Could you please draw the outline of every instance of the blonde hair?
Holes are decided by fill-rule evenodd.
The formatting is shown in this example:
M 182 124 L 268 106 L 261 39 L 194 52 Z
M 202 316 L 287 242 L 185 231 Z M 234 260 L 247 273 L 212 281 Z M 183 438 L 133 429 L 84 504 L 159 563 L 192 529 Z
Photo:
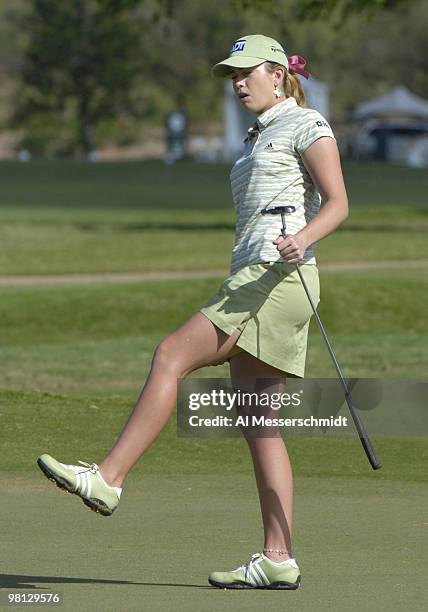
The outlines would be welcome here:
M 284 79 L 282 84 L 286 98 L 290 97 L 294 97 L 298 105 L 302 107 L 306 107 L 306 98 L 302 86 L 298 77 L 293 74 L 290 74 L 288 70 L 281 64 L 276 63 L 272 62 L 265 62 L 266 68 L 270 74 L 273 74 L 277 67 L 281 67 L 285 69 L 285 74 Z

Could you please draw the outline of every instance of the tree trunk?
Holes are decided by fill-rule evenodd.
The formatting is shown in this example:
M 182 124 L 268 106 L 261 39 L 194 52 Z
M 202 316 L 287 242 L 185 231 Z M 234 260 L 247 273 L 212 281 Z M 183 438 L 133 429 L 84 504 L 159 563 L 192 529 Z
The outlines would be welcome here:
M 89 101 L 89 94 L 83 88 L 80 93 L 81 97 L 79 101 L 78 117 L 79 127 L 79 141 L 80 147 L 86 158 L 89 153 L 93 151 L 95 147 L 94 132 L 94 127 L 88 112 L 89 108 L 88 99 Z
M 89 51 L 91 35 L 91 19 L 90 10 L 87 0 L 78 0 L 78 9 L 80 25 L 80 51 L 78 61 L 77 81 L 76 85 L 78 100 L 79 141 L 80 147 L 86 158 L 94 149 L 94 127 L 92 118 L 90 114 L 90 106 L 91 88 L 87 84 L 87 77 L 91 71 L 89 64 L 90 60 L 90 55 Z

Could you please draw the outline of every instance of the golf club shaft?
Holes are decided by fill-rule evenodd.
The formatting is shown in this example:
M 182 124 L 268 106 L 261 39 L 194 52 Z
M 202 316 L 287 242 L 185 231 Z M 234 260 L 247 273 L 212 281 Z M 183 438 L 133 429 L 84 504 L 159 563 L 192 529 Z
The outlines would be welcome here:
M 296 268 L 320 330 L 332 359 L 345 395 L 345 399 L 350 411 L 354 423 L 362 445 L 371 465 L 374 470 L 378 469 L 382 466 L 379 461 L 366 431 L 354 405 L 350 390 L 344 377 L 342 371 L 323 325 L 319 316 L 300 268 L 299 264 L 296 264 Z M 282 227 L 281 232 L 284 238 L 286 237 L 285 213 L 282 213 Z

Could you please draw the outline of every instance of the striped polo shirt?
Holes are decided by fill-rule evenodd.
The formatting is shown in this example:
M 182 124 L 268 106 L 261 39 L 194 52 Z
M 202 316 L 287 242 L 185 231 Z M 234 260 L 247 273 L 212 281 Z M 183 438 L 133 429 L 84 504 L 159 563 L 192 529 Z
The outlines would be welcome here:
M 235 241 L 232 254 L 231 273 L 235 272 L 244 266 L 260 262 L 284 261 L 272 242 L 281 232 L 281 215 L 262 215 L 261 211 L 266 208 L 283 205 L 294 205 L 296 212 L 287 215 L 287 234 L 296 234 L 320 211 L 321 199 L 301 158 L 301 154 L 317 139 L 324 136 L 334 137 L 331 128 L 325 119 L 318 111 L 298 106 L 295 97 L 289 97 L 258 116 L 256 123 L 249 131 L 243 154 L 236 162 L 231 171 L 231 184 L 233 199 L 236 210 L 236 226 Z M 306 251 L 302 263 L 316 263 L 313 244 Z

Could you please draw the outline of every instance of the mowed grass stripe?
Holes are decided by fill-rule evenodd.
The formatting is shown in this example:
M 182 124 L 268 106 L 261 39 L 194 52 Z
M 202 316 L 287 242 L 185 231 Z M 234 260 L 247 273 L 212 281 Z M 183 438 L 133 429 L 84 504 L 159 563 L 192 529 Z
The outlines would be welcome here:
M 46 207 L 68 209 L 72 207 L 128 211 L 158 207 L 172 210 L 189 209 L 194 210 L 228 208 L 231 201 L 229 179 L 231 164 L 204 164 L 188 161 L 167 166 L 161 161 L 148 161 L 91 163 L 68 160 L 35 160 L 27 164 L 11 161 L 1 161 L 0 166 L 0 178 L 2 186 L 1 204 L 23 207 Z M 342 162 L 347 187 L 353 206 L 409 206 L 426 207 L 426 193 L 428 189 L 428 174 L 425 170 L 373 162 Z
M 110 394 L 130 394 L 134 399 L 138 396 L 149 370 L 154 350 L 163 335 L 154 333 L 149 335 L 101 340 L 80 340 L 64 343 L 23 345 L 3 347 L 0 386 L 10 389 L 35 389 L 48 392 L 77 395 L 96 394 L 106 396 Z M 336 354 L 347 376 L 362 378 L 420 378 L 428 368 L 428 335 L 394 334 L 356 334 L 338 335 L 329 330 Z M 307 355 L 306 374 L 307 378 L 335 378 L 336 374 L 325 345 L 316 328 L 312 327 Z M 225 365 L 205 368 L 196 371 L 193 376 L 208 378 L 228 378 L 229 366 Z
M 96 340 L 170 332 L 196 312 L 218 287 L 220 279 L 193 279 L 184 281 L 147 282 L 138 284 L 78 286 L 74 287 L 2 287 L 0 306 L 0 334 L 3 346 L 12 345 L 51 344 L 91 339 Z M 372 270 L 368 271 L 341 272 L 323 277 L 319 311 L 325 325 L 335 334 L 391 334 L 404 332 L 415 335 L 426 334 L 425 299 L 428 282 L 428 271 L 414 270 Z
M 227 277 L 229 273 L 227 269 L 221 270 L 202 270 L 167 272 L 144 272 L 85 274 L 43 275 L 19 276 L 0 276 L 0 286 L 47 286 L 70 285 L 101 283 L 121 283 L 152 281 L 160 281 L 182 279 Z M 319 267 L 321 273 L 333 273 L 343 271 L 352 271 L 382 269 L 428 269 L 428 260 L 393 260 L 359 261 L 323 262 Z
M 0 275 L 46 275 L 133 272 L 159 272 L 164 273 L 225 270 L 229 269 L 234 237 L 233 229 L 201 229 L 196 226 L 192 230 L 170 229 L 119 229 L 106 232 L 64 225 L 0 224 Z M 316 245 L 316 257 L 321 266 L 325 263 L 348 262 L 383 261 L 428 259 L 427 229 L 422 228 L 409 236 L 409 230 L 398 226 L 397 230 L 337 231 Z M 278 235 L 281 226 L 278 222 Z
M 202 164 L 188 162 L 168 167 L 160 162 L 140 162 L 91 164 L 61 160 L 57 161 L 35 161 L 28 164 L 0 162 L 0 179 L 3 185 L 0 200 L 0 275 L 43 274 L 213 270 L 228 268 L 233 241 L 234 215 L 228 179 L 230 166 Z M 379 260 L 428 258 L 426 190 L 428 174 L 422 170 L 394 167 L 383 164 L 343 163 L 352 213 L 344 226 L 317 246 L 318 262 Z
M 68 463 L 84 460 L 99 461 L 110 449 L 128 417 L 136 398 L 125 394 L 105 396 L 92 394 L 78 397 L 34 391 L 16 391 L 0 390 L 0 409 L 2 426 L 3 450 L 0 460 L 0 470 L 5 473 L 34 473 L 36 457 L 43 452 L 48 452 Z M 218 476 L 224 472 L 250 474 L 252 469 L 248 459 L 248 448 L 243 438 L 216 438 L 210 439 L 177 437 L 176 419 L 174 413 L 160 436 L 134 469 L 133 473 L 167 474 L 182 473 L 204 473 Z M 365 478 L 372 473 L 359 440 L 355 437 L 338 438 L 304 437 L 286 439 L 298 477 L 334 477 Z M 427 475 L 423 468 L 428 452 L 427 438 L 377 438 L 373 441 L 384 466 L 375 476 L 380 479 L 426 481 Z

